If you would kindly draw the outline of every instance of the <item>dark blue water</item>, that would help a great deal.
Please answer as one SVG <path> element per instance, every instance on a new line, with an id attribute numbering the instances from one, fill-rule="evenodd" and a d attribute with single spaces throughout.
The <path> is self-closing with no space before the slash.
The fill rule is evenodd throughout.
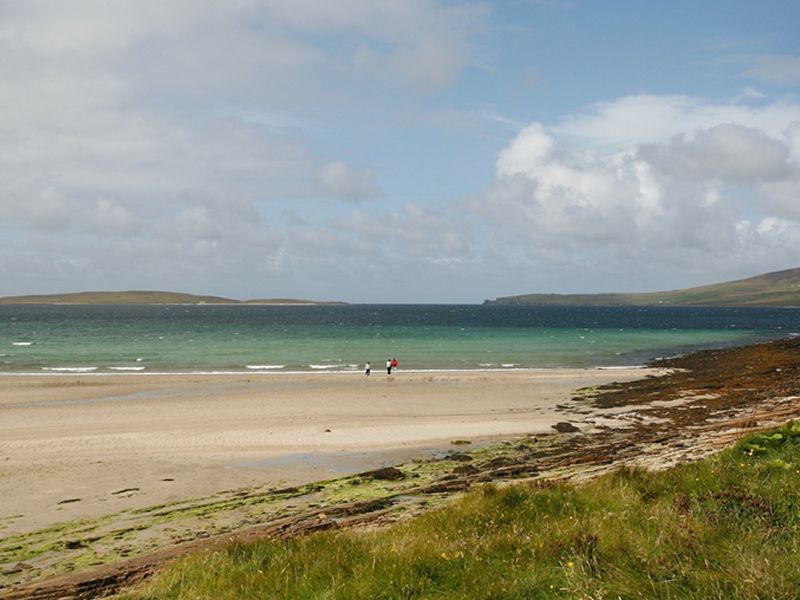
<path id="1" fill-rule="evenodd" d="M 360 370 L 368 359 L 377 370 L 388 356 L 397 356 L 404 369 L 485 369 L 637 365 L 653 358 L 697 349 L 750 343 L 800 333 L 800 309 L 651 307 L 597 307 L 442 305 L 257 306 L 253 305 L 0 305 L 0 371 L 11 372 L 262 372 Z"/>

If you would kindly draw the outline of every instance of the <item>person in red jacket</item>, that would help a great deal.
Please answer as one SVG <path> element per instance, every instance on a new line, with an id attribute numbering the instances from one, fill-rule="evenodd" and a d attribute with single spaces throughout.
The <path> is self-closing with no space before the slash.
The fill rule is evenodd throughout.
<path id="1" fill-rule="evenodd" d="M 397 359 L 396 358 L 392 358 L 391 363 L 391 371 L 395 371 L 397 369 L 398 363 Z"/>

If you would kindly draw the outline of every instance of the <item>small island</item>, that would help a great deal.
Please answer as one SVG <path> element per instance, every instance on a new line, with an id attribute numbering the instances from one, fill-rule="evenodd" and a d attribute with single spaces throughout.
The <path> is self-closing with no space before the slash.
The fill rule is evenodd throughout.
<path id="1" fill-rule="evenodd" d="M 12 296 L 0 297 L 0 304 L 160 304 L 219 304 L 252 305 L 345 305 L 348 303 L 336 301 L 320 301 L 285 298 L 240 300 L 210 295 L 198 295 L 176 292 L 154 291 L 90 291 L 84 292 L 57 294 Z"/>

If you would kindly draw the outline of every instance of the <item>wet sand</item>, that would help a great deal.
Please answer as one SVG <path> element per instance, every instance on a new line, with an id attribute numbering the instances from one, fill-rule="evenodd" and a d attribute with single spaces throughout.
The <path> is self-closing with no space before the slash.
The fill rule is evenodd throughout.
<path id="1" fill-rule="evenodd" d="M 536 371 L 422 373 L 374 374 L 368 378 L 361 374 L 178 376 L 117 375 L 111 376 L 0 376 L 0 536 L 32 530 L 75 518 L 100 516 L 121 510 L 209 495 L 235 488 L 272 482 L 278 485 L 294 485 L 396 463 L 449 448 L 452 439 L 478 441 L 546 431 L 565 416 L 555 410 L 558 404 L 569 399 L 577 388 L 642 378 L 655 371 L 640 369 L 556 369 Z"/>

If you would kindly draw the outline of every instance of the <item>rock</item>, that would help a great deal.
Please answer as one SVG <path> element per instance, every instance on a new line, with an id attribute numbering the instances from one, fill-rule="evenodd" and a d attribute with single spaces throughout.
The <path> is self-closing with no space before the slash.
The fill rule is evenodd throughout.
<path id="1" fill-rule="evenodd" d="M 438 482 L 419 490 L 420 493 L 432 494 L 441 493 L 447 493 L 455 491 L 462 491 L 468 489 L 471 485 L 469 481 L 456 479 L 456 480 Z"/>
<path id="2" fill-rule="evenodd" d="M 482 468 L 490 469 L 494 469 L 511 465 L 513 462 L 512 460 L 504 456 L 498 456 L 486 462 L 481 465 Z"/>
<path id="3" fill-rule="evenodd" d="M 386 467 L 384 468 L 358 474 L 362 477 L 377 480 L 400 480 L 405 478 L 405 474 L 399 469 L 395 467 Z"/>
<path id="4" fill-rule="evenodd" d="M 467 454 L 463 453 L 454 452 L 449 454 L 444 457 L 448 460 L 451 460 L 461 462 L 468 462 L 473 460 L 473 457 Z"/>
<path id="5" fill-rule="evenodd" d="M 466 464 L 457 466 L 452 472 L 453 474 L 462 475 L 473 475 L 479 473 L 479 469 L 477 469 L 474 465 L 470 464 Z"/>
<path id="6" fill-rule="evenodd" d="M 555 429 L 560 433 L 569 433 L 578 432 L 581 430 L 570 423 L 566 422 L 560 422 L 552 426 Z"/>
<path id="7" fill-rule="evenodd" d="M 453 445 L 467 445 L 471 444 L 471 440 L 458 439 L 454 439 L 449 442 Z"/>
<path id="8" fill-rule="evenodd" d="M 24 570 L 29 570 L 33 568 L 32 566 L 26 563 L 17 561 L 19 562 L 4 563 L 0 563 L 0 574 L 5 575 L 9 575 L 20 572 Z"/>

